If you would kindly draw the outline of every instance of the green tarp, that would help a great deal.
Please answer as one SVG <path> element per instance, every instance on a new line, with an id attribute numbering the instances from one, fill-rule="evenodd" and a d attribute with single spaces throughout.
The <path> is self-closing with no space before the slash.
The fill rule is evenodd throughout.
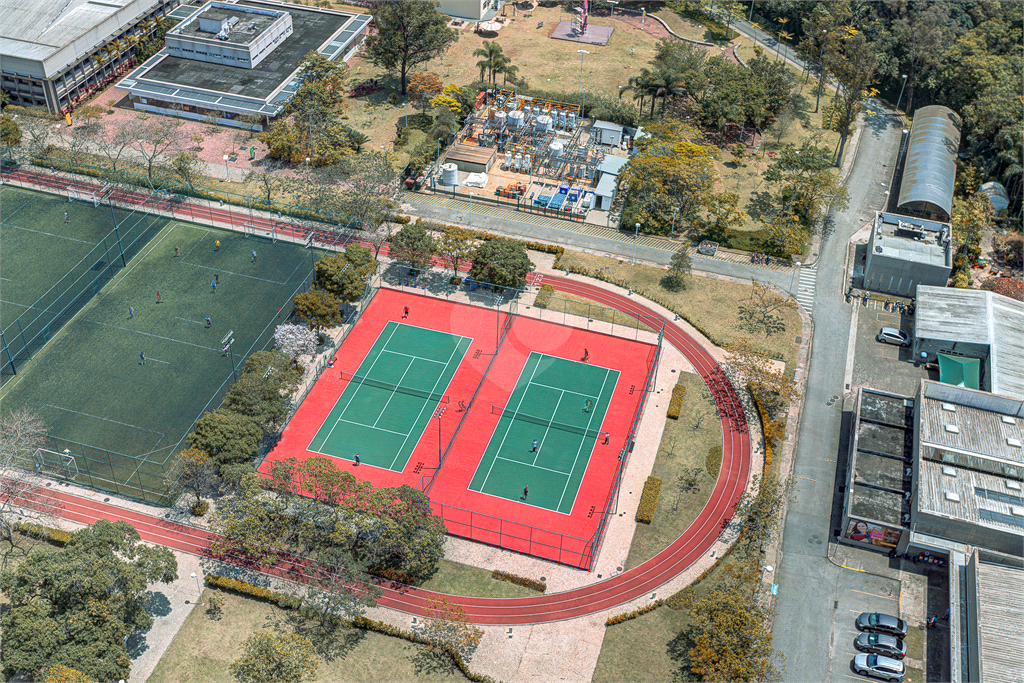
<path id="1" fill-rule="evenodd" d="M 940 373 L 940 382 L 975 389 L 980 389 L 980 359 L 961 357 L 937 353 Z"/>

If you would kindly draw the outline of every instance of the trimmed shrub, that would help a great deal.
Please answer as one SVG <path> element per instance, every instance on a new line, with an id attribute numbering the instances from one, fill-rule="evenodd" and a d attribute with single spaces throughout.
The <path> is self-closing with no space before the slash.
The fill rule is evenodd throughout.
<path id="1" fill-rule="evenodd" d="M 757 399 L 755 393 L 751 392 L 760 420 L 761 420 L 765 446 L 765 455 L 764 460 L 763 473 L 767 473 L 772 465 L 773 459 L 773 448 L 776 436 L 784 435 L 785 427 L 784 423 L 771 420 L 767 410 Z"/>
<path id="2" fill-rule="evenodd" d="M 33 523 L 22 522 L 18 521 L 13 524 L 14 531 L 29 536 L 47 541 L 60 546 L 66 545 L 72 539 L 73 533 Z"/>
<path id="3" fill-rule="evenodd" d="M 610 617 L 606 620 L 606 626 L 610 626 L 634 619 L 642 615 L 652 611 L 665 604 L 665 600 L 659 599 L 643 607 L 624 613 Z"/>
<path id="4" fill-rule="evenodd" d="M 492 573 L 492 579 L 505 581 L 541 592 L 546 592 L 546 582 L 531 579 L 495 569 Z"/>
<path id="5" fill-rule="evenodd" d="M 396 582 L 408 585 L 415 585 L 416 579 L 414 574 L 388 567 L 373 567 L 366 570 L 368 574 Z"/>
<path id="6" fill-rule="evenodd" d="M 288 609 L 298 609 L 302 604 L 302 600 L 287 594 L 261 587 L 242 581 L 217 575 L 207 574 L 204 579 L 208 585 L 277 604 L 278 606 Z"/>
<path id="7" fill-rule="evenodd" d="M 722 448 L 719 444 L 710 448 L 706 457 L 706 468 L 708 472 L 713 478 L 717 478 L 720 470 L 722 459 Z"/>
<path id="8" fill-rule="evenodd" d="M 642 523 L 649 524 L 653 521 L 653 517 L 657 508 L 657 503 L 662 484 L 662 480 L 656 477 L 648 477 L 645 483 L 636 515 L 636 521 Z"/>
<path id="9" fill-rule="evenodd" d="M 539 292 L 535 299 L 534 305 L 539 308 L 546 308 L 549 304 L 551 298 L 555 291 L 554 287 L 549 284 L 543 284 L 541 287 Z"/>
<path id="10" fill-rule="evenodd" d="M 678 384 L 673 387 L 672 394 L 667 413 L 667 417 L 673 419 L 678 419 L 681 413 L 682 406 L 686 391 L 686 386 L 682 384 Z"/>
<path id="11" fill-rule="evenodd" d="M 210 507 L 208 502 L 204 500 L 200 500 L 192 505 L 191 510 L 191 514 L 195 516 L 202 516 L 206 514 Z"/>
<path id="12" fill-rule="evenodd" d="M 953 276 L 949 285 L 954 288 L 969 288 L 969 275 L 964 271 L 958 271 Z"/>

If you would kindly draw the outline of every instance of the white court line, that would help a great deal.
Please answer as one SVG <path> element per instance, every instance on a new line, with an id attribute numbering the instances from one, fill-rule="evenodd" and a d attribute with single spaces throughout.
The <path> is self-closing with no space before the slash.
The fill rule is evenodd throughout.
<path id="1" fill-rule="evenodd" d="M 374 426 L 348 420 L 342 418 L 338 418 L 338 421 L 345 422 L 351 424 L 389 433 L 395 434 L 401 436 L 408 436 L 408 434 L 403 433 L 377 427 Z"/>
<path id="2" fill-rule="evenodd" d="M 323 447 L 329 439 L 341 418 L 346 413 L 348 408 L 358 392 L 364 385 L 363 383 L 360 383 L 355 389 L 349 399 L 345 406 L 340 415 L 336 420 L 335 425 L 333 425 L 321 444 L 321 447 Z M 382 348 L 377 357 L 373 362 L 368 370 L 367 375 L 384 354 L 388 342 L 398 328 L 397 325 L 392 328 L 392 331 L 385 342 L 384 348 Z M 345 392 L 341 392 L 343 393 L 339 397 L 338 402 L 343 397 Z M 337 401 L 331 412 L 337 407 Z M 309 445 L 312 446 L 312 440 Z M 314 442 L 316 437 L 314 434 Z M 376 340 L 374 344 L 376 344 Z M 371 348 L 372 351 L 372 345 Z"/>
<path id="3" fill-rule="evenodd" d="M 372 426 L 375 428 L 377 423 L 387 408 L 391 401 L 398 392 L 396 391 L 391 391 L 391 394 L 381 410 Z M 408 373 L 416 359 L 409 361 L 409 362 L 402 376 L 395 385 L 397 387 L 402 387 L 402 381 Z M 383 353 L 388 353 L 386 347 Z"/>
<path id="4" fill-rule="evenodd" d="M 12 280 L 8 278 L 0 277 L 0 280 L 11 282 Z"/>
<path id="5" fill-rule="evenodd" d="M 56 234 L 26 228 L 19 226 L 13 225 L 9 223 L 4 223 L 5 227 L 7 227 L 45 235 L 67 240 L 74 241 L 95 246 L 100 243 L 96 242 L 91 242 Z"/>
<path id="6" fill-rule="evenodd" d="M 6 220 L 8 221 L 19 211 L 23 208 L 30 203 L 34 195 L 30 193 L 25 194 L 29 194 L 29 198 L 25 200 L 25 202 L 9 215 Z"/>
<path id="7" fill-rule="evenodd" d="M 453 349 L 448 360 L 445 364 L 445 367 L 435 381 L 430 393 L 434 394 L 438 384 L 446 372 L 456 352 L 461 346 L 461 339 Z M 415 426 L 422 415 L 423 411 L 431 401 L 428 398 L 423 404 L 415 419 L 412 424 Z M 392 462 L 392 469 L 399 456 L 408 440 L 408 435 L 396 454 Z M 449 384 L 452 377 L 448 379 Z"/>
<path id="8" fill-rule="evenodd" d="M 29 305 L 22 304 L 8 300 L 4 300 L 0 299 L 0 303 L 8 304 L 9 305 L 14 305 L 23 308 L 45 312 L 49 309 L 45 309 Z"/>
<path id="9" fill-rule="evenodd" d="M 495 460 L 502 460 L 513 463 L 527 465 L 535 468 L 544 470 L 568 477 L 571 473 L 562 472 L 562 471 L 536 465 L 530 465 L 527 463 L 513 459 L 496 456 Z"/>
<path id="10" fill-rule="evenodd" d="M 161 437 L 165 436 L 164 432 L 160 432 L 143 428 L 138 426 L 86 413 L 49 404 L 44 404 L 44 407 L 48 407 L 69 412 L 76 413 L 76 414 L 101 420 L 111 422 L 119 425 L 131 427 L 139 430 L 161 435 Z"/>
<path id="11" fill-rule="evenodd" d="M 225 270 L 201 265 L 185 261 L 180 261 L 181 265 L 186 265 L 214 272 L 220 274 L 236 275 L 237 276 L 278 285 L 285 285 L 289 283 L 289 280 L 282 281 L 272 280 Z M 303 264 L 305 261 L 303 258 L 302 260 Z M 294 273 L 294 268 L 292 272 Z M 291 275 L 289 275 L 290 280 Z"/>
<path id="12" fill-rule="evenodd" d="M 202 236 L 184 256 L 183 258 L 187 258 L 190 253 L 209 235 L 212 231 L 208 230 L 204 230 L 200 228 L 189 225 L 188 227 L 194 229 L 200 230 L 205 233 Z"/>
<path id="13" fill-rule="evenodd" d="M 204 346 L 180 340 L 149 333 L 134 330 L 93 320 L 87 318 L 83 318 L 83 321 L 114 328 L 134 333 L 192 346 L 198 348 L 214 351 L 220 351 L 220 349 Z"/>
<path id="14" fill-rule="evenodd" d="M 518 412 L 531 384 L 533 383 L 533 378 L 540 364 L 540 355 L 538 354 L 537 362 L 529 380 L 520 399 L 515 412 Z M 510 418 L 501 442 L 496 453 L 501 453 L 505 441 L 514 421 Z M 488 468 L 488 472 L 480 486 L 480 490 L 483 490 L 490 475 L 493 469 L 494 460 Z"/>
<path id="15" fill-rule="evenodd" d="M 574 471 L 577 463 L 582 452 L 583 445 L 587 440 L 586 436 L 581 441 L 568 478 L 565 484 L 556 509 L 560 508 L 561 504 L 566 492 L 568 484 L 571 479 L 571 475 Z M 596 415 L 597 411 L 597 402 L 596 399 L 591 409 L 591 416 L 586 429 L 589 433 L 593 419 Z M 606 375 L 603 381 L 600 395 L 603 396 L 610 370 L 606 368 Z M 607 407 L 604 413 L 607 414 Z"/>
<path id="16" fill-rule="evenodd" d="M 596 401 L 598 397 L 583 393 L 560 388 L 547 385 L 540 383 L 532 382 L 532 385 L 539 386 L 566 393 L 570 393 L 589 398 Z"/>
<path id="17" fill-rule="evenodd" d="M 560 392 L 559 398 L 557 402 L 551 417 L 549 418 L 548 425 L 540 441 L 540 444 L 534 456 L 534 459 L 532 465 L 535 465 L 537 459 L 543 450 L 543 446 L 547 436 L 550 432 L 551 426 L 554 421 L 554 417 L 557 415 L 557 411 L 564 396 L 567 392 L 563 390 L 559 390 Z M 555 390 L 552 386 L 548 388 Z"/>
<path id="18" fill-rule="evenodd" d="M 198 324 L 203 325 L 205 326 L 205 322 L 201 321 L 197 321 L 189 319 L 182 318 L 175 315 L 175 319 L 183 320 L 184 321 Z"/>
<path id="19" fill-rule="evenodd" d="M 409 354 L 387 350 L 387 353 L 390 353 L 396 355 L 404 356 L 415 359 L 438 364 L 447 365 L 447 362 L 444 362 L 422 357 L 416 356 Z M 459 342 L 461 344 L 461 337 Z"/>
<path id="20" fill-rule="evenodd" d="M 146 362 L 152 361 L 154 362 L 158 362 L 166 364 L 170 364 L 169 362 L 165 361 L 164 361 L 147 356 L 146 358 Z"/>

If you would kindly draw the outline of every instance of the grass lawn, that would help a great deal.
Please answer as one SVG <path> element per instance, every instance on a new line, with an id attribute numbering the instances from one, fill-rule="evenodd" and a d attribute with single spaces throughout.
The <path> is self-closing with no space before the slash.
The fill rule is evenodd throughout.
<path id="1" fill-rule="evenodd" d="M 642 330 L 656 332 L 630 316 L 615 309 L 609 308 L 583 297 L 562 292 L 557 292 L 548 299 L 545 310 L 556 314 L 561 313 L 578 316 L 625 326 L 635 329 L 638 325 Z M 558 320 L 557 315 L 553 317 L 545 313 L 541 317 L 550 320 Z"/>
<path id="2" fill-rule="evenodd" d="M 909 629 L 908 633 L 904 640 L 907 646 L 907 657 L 914 659 L 922 660 L 925 658 L 924 643 L 924 630 L 915 627 Z"/>
<path id="3" fill-rule="evenodd" d="M 638 524 L 625 565 L 626 569 L 630 569 L 653 557 L 681 535 L 697 516 L 710 496 L 715 480 L 705 469 L 706 456 L 711 447 L 722 444 L 722 434 L 713 402 L 700 375 L 681 372 L 678 382 L 687 387 L 679 420 L 667 419 L 652 475 L 661 479 L 663 483 L 657 509 L 651 525 Z M 693 467 L 699 468 L 705 472 L 696 489 L 688 491 L 681 488 L 679 478 L 682 470 Z M 698 429 L 693 429 L 700 415 L 704 418 Z"/>
<path id="4" fill-rule="evenodd" d="M 906 669 L 906 674 L 905 679 L 906 683 L 924 683 L 927 679 L 925 672 L 922 670 L 908 666 Z"/>
<path id="5" fill-rule="evenodd" d="M 452 595 L 505 598 L 538 596 L 538 592 L 513 583 L 493 579 L 489 570 L 442 559 L 437 572 L 428 580 L 418 585 L 422 588 Z"/>
<path id="6" fill-rule="evenodd" d="M 233 681 L 228 667 L 239 656 L 242 643 L 251 635 L 259 631 L 303 634 L 314 643 L 323 661 L 313 680 L 334 682 L 357 681 L 433 681 L 466 680 L 459 670 L 424 646 L 374 632 L 357 629 L 339 629 L 330 634 L 323 633 L 317 623 L 305 620 L 294 611 L 227 592 L 222 592 L 226 600 L 221 619 L 210 619 L 203 606 L 197 606 L 189 615 L 149 679 L 149 683 L 187 683 Z M 204 601 L 216 590 L 204 590 Z"/>
<path id="7" fill-rule="evenodd" d="M 611 279 L 630 282 L 641 295 L 647 292 L 668 303 L 671 308 L 710 334 L 714 343 L 728 342 L 738 335 L 749 335 L 758 346 L 775 357 L 785 359 L 789 368 L 795 360 L 797 349 L 793 339 L 801 334 L 802 325 L 798 311 L 786 309 L 783 314 L 787 330 L 767 338 L 762 334 L 753 334 L 738 327 L 739 318 L 738 307 L 749 295 L 751 289 L 748 285 L 704 277 L 691 277 L 685 290 L 673 292 L 664 289 L 659 283 L 667 271 L 652 266 L 634 265 L 614 259 L 567 250 L 557 264 L 559 268 L 575 267 L 596 273 L 600 268 Z"/>

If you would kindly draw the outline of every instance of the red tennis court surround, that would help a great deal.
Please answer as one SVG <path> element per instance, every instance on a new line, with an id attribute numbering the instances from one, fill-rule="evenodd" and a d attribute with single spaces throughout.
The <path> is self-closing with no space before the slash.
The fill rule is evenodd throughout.
<path id="1" fill-rule="evenodd" d="M 346 387 L 341 375 L 354 373 L 387 324 L 393 321 L 473 338 L 469 349 L 446 390 L 450 403 L 440 421 L 440 443 L 437 418 L 430 421 L 420 437 L 404 470 L 397 472 L 339 459 L 335 464 L 378 487 L 406 485 L 419 488 L 426 487 L 435 512 L 443 518 L 450 534 L 574 566 L 589 568 L 597 549 L 592 545 L 618 472 L 619 457 L 640 402 L 657 346 L 527 317 L 516 317 L 495 357 L 495 342 L 506 322 L 508 313 L 382 287 L 339 349 L 334 369 L 323 372 L 260 469 L 267 474 L 271 462 L 291 457 L 301 460 L 314 454 L 306 449 Z M 602 438 L 595 445 L 570 515 L 549 511 L 522 501 L 508 500 L 467 489 L 500 417 L 490 408 L 505 405 L 532 351 L 580 362 L 586 349 L 591 365 L 615 369 L 621 374 L 600 430 L 610 434 L 607 445 Z M 447 453 L 438 471 L 439 453 Z M 468 406 L 465 413 L 460 410 L 460 400 Z"/>

